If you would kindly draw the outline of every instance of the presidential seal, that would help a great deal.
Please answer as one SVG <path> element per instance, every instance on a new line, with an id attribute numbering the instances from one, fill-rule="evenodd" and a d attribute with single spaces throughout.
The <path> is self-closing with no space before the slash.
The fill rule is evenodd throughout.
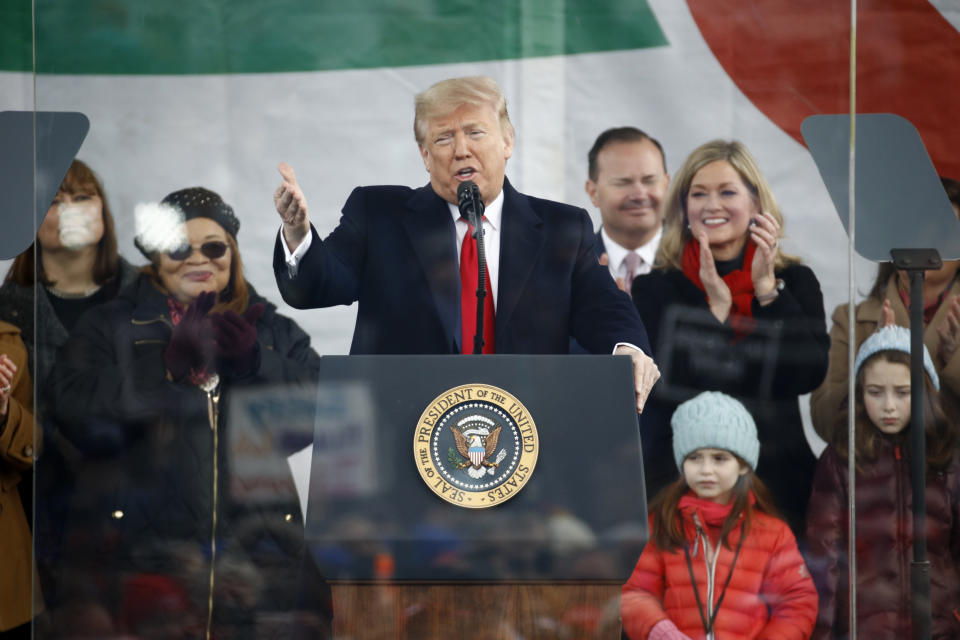
<path id="1" fill-rule="evenodd" d="M 423 412 L 416 427 L 413 444 L 414 458 L 420 475 L 429 488 L 443 500 L 460 507 L 480 509 L 495 506 L 515 496 L 527 483 L 535 468 L 539 451 L 539 438 L 533 419 L 521 402 L 503 389 L 483 384 L 467 384 L 450 389 L 433 400 Z"/>

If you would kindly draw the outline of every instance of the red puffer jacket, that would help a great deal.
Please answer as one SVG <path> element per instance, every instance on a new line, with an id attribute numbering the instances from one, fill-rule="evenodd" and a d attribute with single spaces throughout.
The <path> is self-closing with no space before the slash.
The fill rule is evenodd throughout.
<path id="1" fill-rule="evenodd" d="M 731 567 L 743 526 L 734 529 L 729 536 L 730 549 L 720 544 L 712 582 L 708 578 L 703 529 L 697 523 L 707 521 L 696 512 L 692 518 L 685 515 L 683 521 L 701 602 L 711 602 L 710 611 L 714 610 L 729 574 L 734 571 L 714 624 L 714 640 L 805 640 L 813 630 L 817 607 L 817 593 L 789 527 L 778 519 L 755 510 L 752 522 L 735 564 Z M 706 638 L 683 549 L 665 553 L 650 540 L 645 548 L 630 578 L 622 589 L 621 614 L 624 630 L 632 640 L 646 640 L 653 626 L 667 617 L 684 633 L 694 640 Z"/>
<path id="2" fill-rule="evenodd" d="M 866 466 L 858 476 L 856 488 L 857 540 L 857 606 L 858 636 L 872 640 L 911 638 L 910 601 L 910 564 L 913 558 L 912 498 L 909 462 L 893 440 L 885 440 L 876 462 Z M 808 513 L 809 566 L 821 596 L 815 638 L 846 638 L 849 618 L 847 545 L 848 541 L 848 490 L 846 460 L 831 446 L 824 451 L 818 464 Z M 931 570 L 932 639 L 960 639 L 960 621 L 956 610 L 960 605 L 960 578 L 957 567 L 960 560 L 960 464 L 956 457 L 945 470 L 929 472 L 926 487 L 928 552 Z"/>

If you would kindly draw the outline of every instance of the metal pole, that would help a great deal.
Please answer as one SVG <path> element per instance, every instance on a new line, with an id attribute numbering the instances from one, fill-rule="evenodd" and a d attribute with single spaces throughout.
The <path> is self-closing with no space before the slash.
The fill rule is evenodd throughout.
<path id="1" fill-rule="evenodd" d="M 910 433 L 911 449 L 910 464 L 913 501 L 913 560 L 911 564 L 911 620 L 914 640 L 929 640 L 931 635 L 930 576 L 930 564 L 927 558 L 925 474 L 926 467 L 925 452 L 923 344 L 923 289 L 924 273 L 922 269 L 910 270 L 911 382 L 911 410 Z"/>
<path id="2" fill-rule="evenodd" d="M 848 398 L 847 448 L 848 452 L 848 555 L 849 613 L 848 626 L 850 639 L 857 639 L 857 606 L 856 511 L 855 507 L 856 489 L 855 415 L 854 406 L 855 383 L 853 369 L 857 347 L 855 309 L 856 292 L 855 285 L 855 200 L 856 136 L 856 60 L 857 0 L 850 0 L 850 44 L 849 83 L 850 131 L 848 157 L 848 309 Z"/>

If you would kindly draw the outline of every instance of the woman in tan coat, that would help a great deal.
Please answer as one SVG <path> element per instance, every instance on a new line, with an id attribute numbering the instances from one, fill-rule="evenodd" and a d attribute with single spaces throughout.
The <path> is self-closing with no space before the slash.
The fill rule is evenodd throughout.
<path id="1" fill-rule="evenodd" d="M 32 538 L 18 490 L 21 474 L 29 470 L 34 463 L 36 435 L 32 410 L 32 386 L 27 365 L 27 353 L 20 336 L 20 330 L 8 323 L 0 321 L 0 538 L 3 542 L 3 555 L 0 561 L 0 639 L 30 637 L 30 619 L 43 608 L 38 589 L 35 598 L 31 596 L 37 584 L 32 566 Z"/>
<path id="2" fill-rule="evenodd" d="M 945 261 L 942 269 L 925 272 L 923 291 L 924 319 L 924 342 L 932 357 L 934 365 L 941 382 L 941 396 L 947 416 L 960 416 L 960 299 L 960 261 Z M 837 306 L 832 316 L 833 324 L 830 334 L 829 368 L 825 381 L 811 395 L 811 415 L 815 431 L 829 443 L 833 443 L 838 415 L 845 411 L 848 386 L 847 352 L 850 335 L 847 303 Z M 907 274 L 896 270 L 892 263 L 880 263 L 877 277 L 868 297 L 857 305 L 855 311 L 855 344 L 857 348 L 880 327 L 890 324 L 909 327 L 909 280 Z M 960 182 L 946 178 L 940 178 L 956 213 L 960 218 Z"/>

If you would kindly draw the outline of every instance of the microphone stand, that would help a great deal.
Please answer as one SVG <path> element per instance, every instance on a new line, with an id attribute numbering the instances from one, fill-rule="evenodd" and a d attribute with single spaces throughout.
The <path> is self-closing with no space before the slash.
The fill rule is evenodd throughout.
<path id="1" fill-rule="evenodd" d="M 931 564 L 927 557 L 926 502 L 926 451 L 924 415 L 923 322 L 923 291 L 924 271 L 941 268 L 942 262 L 937 249 L 892 249 L 890 253 L 895 267 L 908 273 L 910 278 L 910 336 L 911 340 L 910 369 L 911 376 L 910 465 L 912 492 L 913 539 L 913 560 L 910 566 L 911 618 L 912 637 L 917 640 L 930 638 L 932 629 L 930 594 L 931 588 Z"/>
<path id="2" fill-rule="evenodd" d="M 485 287 L 486 275 L 486 269 L 484 231 L 482 223 L 482 217 L 484 209 L 484 205 L 479 193 L 479 188 L 474 184 L 470 190 L 471 206 L 469 210 L 470 223 L 474 229 L 474 237 L 477 243 L 478 277 L 478 283 L 476 293 L 477 300 L 476 323 L 476 333 L 474 337 L 474 354 L 482 354 L 482 349 L 484 345 L 484 301 L 487 294 Z"/>

